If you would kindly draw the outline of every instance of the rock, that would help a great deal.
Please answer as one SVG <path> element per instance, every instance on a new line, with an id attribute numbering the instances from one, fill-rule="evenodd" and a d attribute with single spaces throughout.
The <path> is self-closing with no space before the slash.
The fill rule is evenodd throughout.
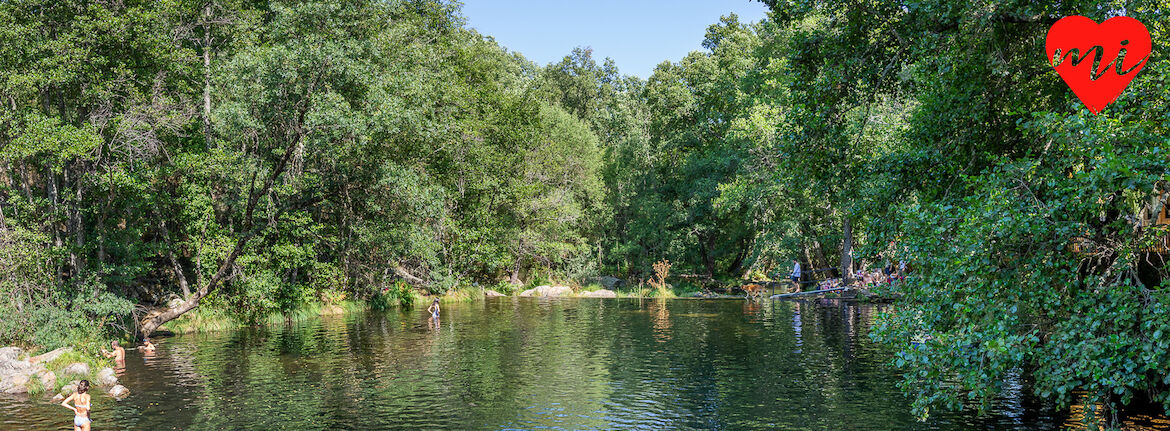
<path id="1" fill-rule="evenodd" d="M 114 369 L 107 367 L 100 370 L 97 375 L 97 384 L 104 387 L 108 387 L 116 385 L 118 383 L 118 379 L 115 374 Z"/>
<path id="2" fill-rule="evenodd" d="M 520 296 L 541 297 L 556 297 L 571 296 L 573 292 L 572 288 L 565 286 L 551 286 L 545 285 L 543 286 L 539 286 L 533 289 L 526 290 L 520 293 Z"/>
<path id="3" fill-rule="evenodd" d="M 12 394 L 20 394 L 28 392 L 28 384 L 31 378 L 27 375 L 21 374 L 18 374 L 7 377 L 0 385 L 5 393 Z"/>
<path id="4" fill-rule="evenodd" d="M 23 349 L 16 347 L 5 347 L 0 349 L 0 362 L 18 361 L 20 357 L 23 353 Z"/>
<path id="5" fill-rule="evenodd" d="M 63 401 L 66 397 L 67 396 L 60 393 L 58 393 L 52 397 L 52 401 L 55 402 L 59 402 Z"/>
<path id="6" fill-rule="evenodd" d="M 484 296 L 487 297 L 500 297 L 507 296 L 493 290 L 488 289 L 484 289 Z"/>
<path id="7" fill-rule="evenodd" d="M 66 385 L 61 388 L 60 394 L 62 394 L 66 397 L 72 394 L 76 391 L 77 386 L 77 382 L 75 381 Z"/>
<path id="8" fill-rule="evenodd" d="M 45 391 L 50 391 L 56 384 L 57 379 L 56 375 L 51 371 L 45 370 L 37 374 Z"/>
<path id="9" fill-rule="evenodd" d="M 586 292 L 582 293 L 582 297 L 607 298 L 617 298 L 617 294 L 610 290 L 605 289 L 601 289 L 596 291 L 590 292 Z"/>
<path id="10" fill-rule="evenodd" d="M 616 290 L 624 287 L 626 283 L 623 279 L 615 277 L 609 276 L 603 276 L 601 277 L 597 277 L 587 280 L 588 283 L 594 283 L 599 284 L 608 290 Z"/>
<path id="11" fill-rule="evenodd" d="M 85 377 L 89 376 L 90 370 L 88 364 L 77 362 L 70 364 L 64 368 L 61 372 L 62 375 L 73 375 Z"/>
<path id="12" fill-rule="evenodd" d="M 72 347 L 67 346 L 65 347 L 59 348 L 49 352 L 29 358 L 29 362 L 34 364 L 41 363 L 49 362 L 59 357 L 64 353 L 72 351 Z"/>
<path id="13" fill-rule="evenodd" d="M 119 400 L 127 396 L 131 393 L 125 386 L 119 385 L 114 385 L 109 391 L 109 395 Z"/>

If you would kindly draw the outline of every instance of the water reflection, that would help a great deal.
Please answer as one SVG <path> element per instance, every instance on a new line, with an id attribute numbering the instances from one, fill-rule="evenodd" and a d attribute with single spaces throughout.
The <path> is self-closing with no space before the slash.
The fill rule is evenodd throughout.
<path id="1" fill-rule="evenodd" d="M 287 326 L 158 339 L 159 351 L 151 358 L 132 351 L 123 381 L 134 393 L 122 403 L 95 396 L 95 429 L 267 430 L 402 429 L 803 429 L 815 430 L 988 429 L 1020 430 L 1057 429 L 1069 419 L 1046 413 L 1025 397 L 1018 381 L 1008 382 L 1009 394 L 987 418 L 968 413 L 937 413 L 925 424 L 908 415 L 908 402 L 895 387 L 899 375 L 886 365 L 891 353 L 869 341 L 868 332 L 878 307 L 821 302 L 499 298 L 444 307 L 440 320 L 418 310 L 363 315 L 331 316 Z M 59 407 L 39 400 L 0 397 L 0 430 L 67 429 L 68 419 Z"/>

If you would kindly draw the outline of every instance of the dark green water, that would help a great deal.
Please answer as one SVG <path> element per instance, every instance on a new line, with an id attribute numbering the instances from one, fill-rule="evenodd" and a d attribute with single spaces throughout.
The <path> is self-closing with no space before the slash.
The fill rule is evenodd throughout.
<path id="1" fill-rule="evenodd" d="M 94 396 L 94 430 L 365 430 L 388 429 L 714 429 L 847 430 L 1032 430 L 1061 429 L 1066 419 L 1039 410 L 1016 394 L 1007 394 L 990 416 L 979 418 L 972 413 L 939 413 L 923 424 L 908 414 L 908 402 L 896 389 L 897 374 L 886 365 L 891 355 L 868 339 L 869 326 L 879 307 L 782 302 L 498 298 L 480 302 L 445 306 L 437 329 L 429 325 L 424 310 L 329 317 L 288 326 L 163 338 L 154 357 L 130 351 L 123 381 L 133 394 L 121 402 Z M 71 430 L 70 411 L 39 398 L 0 397 L 0 430 Z"/>

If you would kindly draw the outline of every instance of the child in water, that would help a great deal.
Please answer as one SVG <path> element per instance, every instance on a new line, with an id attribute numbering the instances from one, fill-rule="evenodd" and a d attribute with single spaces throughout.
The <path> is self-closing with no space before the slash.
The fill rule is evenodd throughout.
<path id="1" fill-rule="evenodd" d="M 75 415 L 74 420 L 74 431 L 90 431 L 91 423 L 90 415 L 91 405 L 91 398 L 88 392 L 90 384 L 87 380 L 81 380 L 78 384 L 75 392 L 63 401 L 61 405 L 74 411 Z M 71 401 L 75 402 L 73 406 L 67 404 Z"/>

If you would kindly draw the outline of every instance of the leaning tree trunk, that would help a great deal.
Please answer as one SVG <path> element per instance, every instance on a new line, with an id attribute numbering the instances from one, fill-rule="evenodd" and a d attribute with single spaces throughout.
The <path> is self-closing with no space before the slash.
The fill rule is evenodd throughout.
<path id="1" fill-rule="evenodd" d="M 279 176 L 285 171 L 289 160 L 303 137 L 299 132 L 285 148 L 284 154 L 261 188 L 250 193 L 245 213 L 243 234 L 239 237 L 235 246 L 228 256 L 220 265 L 214 276 L 198 289 L 185 296 L 180 303 L 149 314 L 140 322 L 140 332 L 146 337 L 155 331 L 162 325 L 197 307 L 200 301 L 222 284 L 239 255 L 243 251 L 250 239 L 262 230 L 279 220 L 287 208 L 280 208 L 275 217 L 269 218 L 265 225 L 258 227 L 253 227 L 253 216 L 254 210 L 261 197 L 268 194 Z M 301 111 L 300 118 L 302 125 L 306 111 Z M 176 276 L 185 277 L 180 271 Z"/>

